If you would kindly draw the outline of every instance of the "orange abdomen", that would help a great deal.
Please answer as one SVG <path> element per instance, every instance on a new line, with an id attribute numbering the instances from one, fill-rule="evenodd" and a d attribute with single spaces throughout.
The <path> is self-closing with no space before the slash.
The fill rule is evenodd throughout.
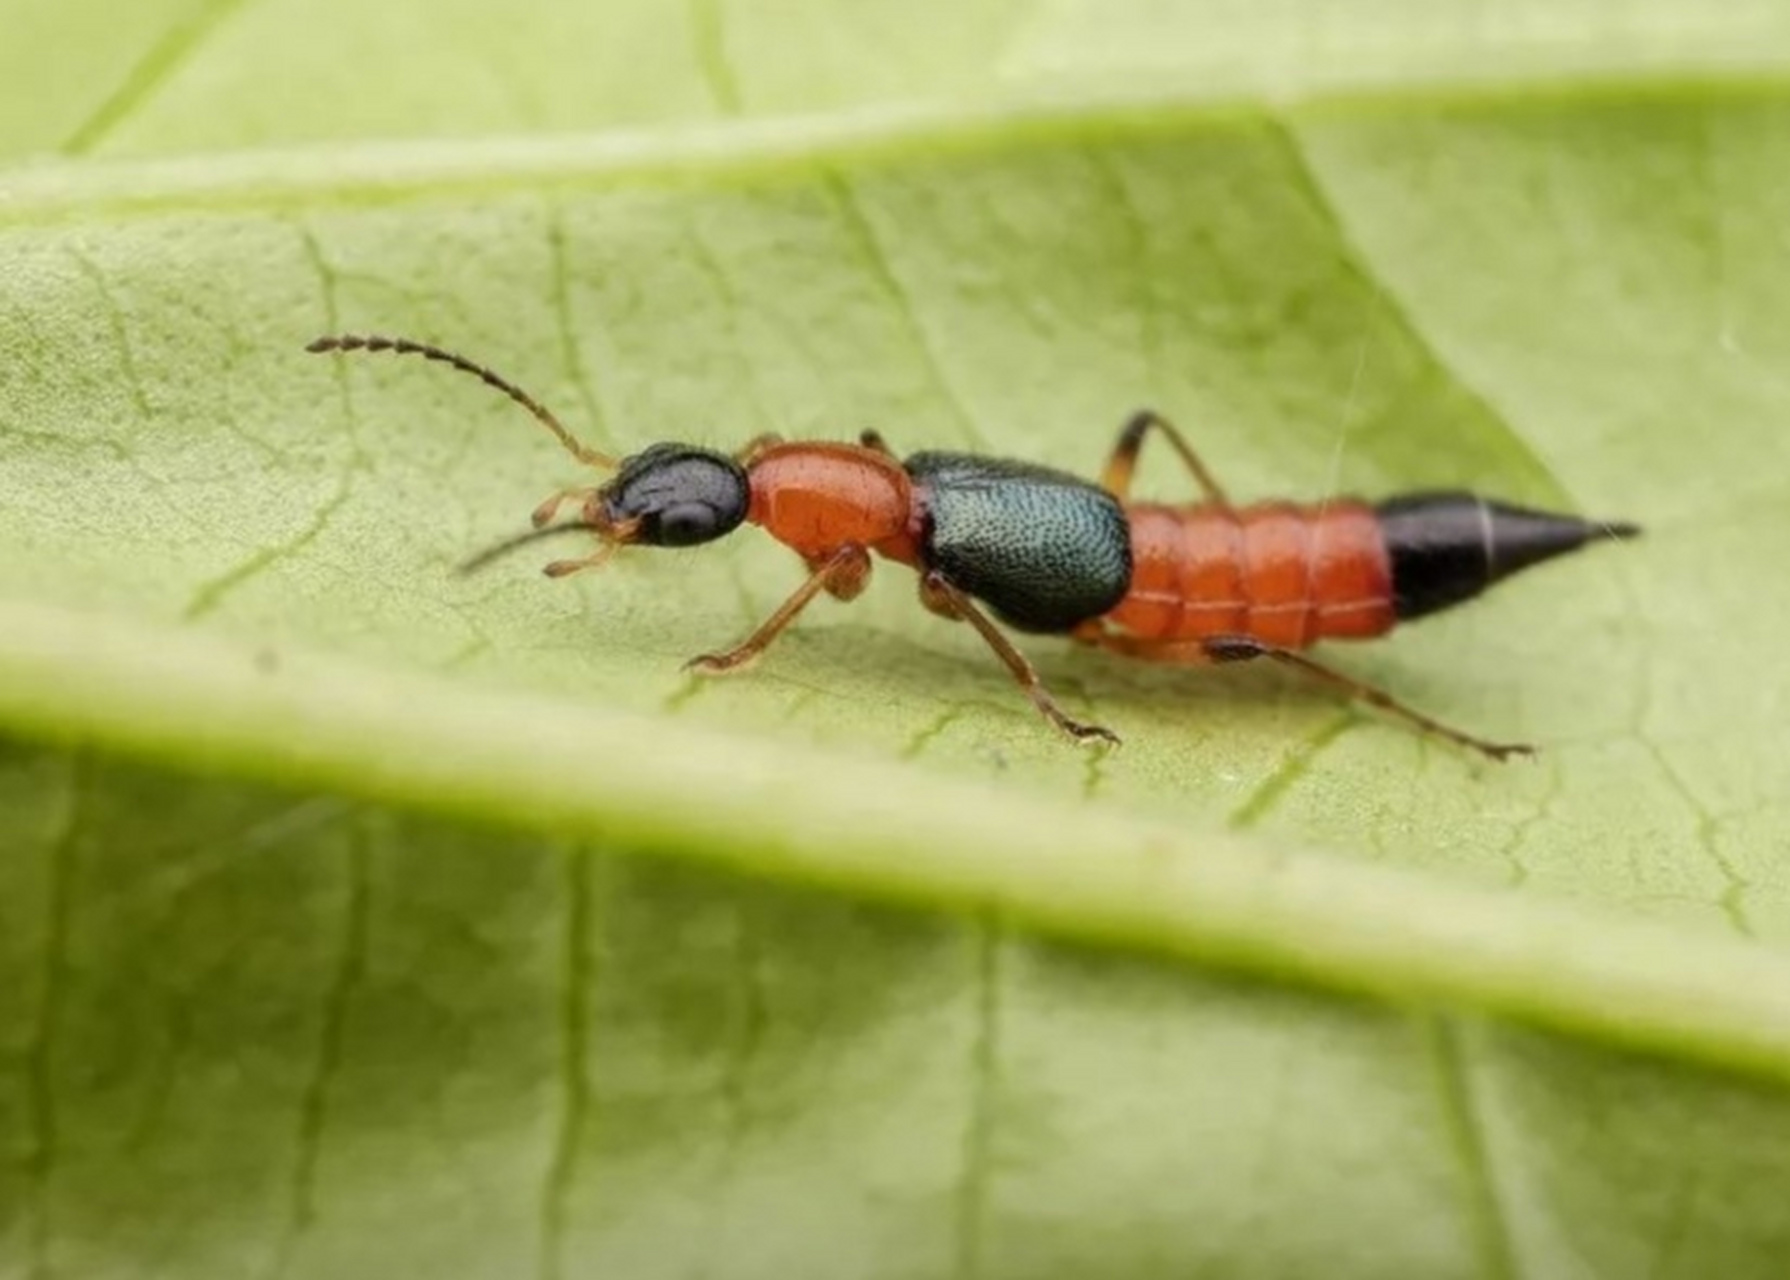
<path id="1" fill-rule="evenodd" d="M 1326 638 L 1368 638 L 1386 633 L 1395 622 L 1390 559 L 1373 508 L 1351 499 L 1306 506 L 1274 501 L 1240 508 L 1138 504 L 1127 507 L 1134 565 L 1129 593 L 1105 619 L 1144 640 L 1191 640 L 1222 635 L 1246 636 L 1281 647 L 1300 648 Z"/>
<path id="2" fill-rule="evenodd" d="M 854 445 L 826 443 L 792 443 L 771 446 L 749 463 L 750 500 L 747 519 L 808 559 L 829 553 L 846 544 L 857 544 L 904 563 L 917 564 L 918 552 L 911 526 L 913 503 L 911 480 L 901 465 L 881 452 Z"/>

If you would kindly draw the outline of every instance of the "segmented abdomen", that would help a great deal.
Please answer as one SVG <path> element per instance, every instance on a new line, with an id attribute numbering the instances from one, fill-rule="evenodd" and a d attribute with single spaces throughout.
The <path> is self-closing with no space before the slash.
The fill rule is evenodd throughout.
<path id="1" fill-rule="evenodd" d="M 1386 633 L 1395 622 L 1390 561 L 1374 509 L 1356 500 L 1337 500 L 1306 506 L 1274 501 L 1240 508 L 1138 504 L 1127 507 L 1134 569 L 1129 592 L 1105 619 L 1143 639 L 1190 640 L 1222 635 L 1248 636 L 1273 645 L 1296 649 L 1326 638 L 1367 638 Z"/>

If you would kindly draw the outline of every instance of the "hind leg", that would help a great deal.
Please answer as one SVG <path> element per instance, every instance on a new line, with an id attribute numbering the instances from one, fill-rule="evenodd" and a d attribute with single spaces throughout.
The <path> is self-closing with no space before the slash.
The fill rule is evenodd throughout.
<path id="1" fill-rule="evenodd" d="M 1195 665 L 1210 665 L 1266 659 L 1400 719 L 1420 732 L 1429 733 L 1500 762 L 1517 755 L 1533 755 L 1536 748 L 1527 744 L 1497 743 L 1460 731 L 1406 705 L 1386 691 L 1299 653 L 1245 636 L 1220 636 L 1186 640 L 1148 640 L 1111 631 L 1089 631 L 1076 633 L 1078 640 L 1144 660 Z"/>
<path id="2" fill-rule="evenodd" d="M 1229 501 L 1222 487 L 1174 425 L 1156 412 L 1146 409 L 1134 414 L 1123 427 L 1102 475 L 1101 486 L 1124 502 L 1128 497 L 1132 478 L 1145 436 L 1154 429 L 1164 436 L 1193 477 L 1208 503 L 1218 506 L 1229 506 Z"/>

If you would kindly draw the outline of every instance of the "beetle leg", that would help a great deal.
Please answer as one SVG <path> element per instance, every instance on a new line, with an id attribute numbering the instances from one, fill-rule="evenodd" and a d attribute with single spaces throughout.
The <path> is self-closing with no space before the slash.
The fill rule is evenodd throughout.
<path id="1" fill-rule="evenodd" d="M 1294 651 L 1236 634 L 1184 640 L 1152 640 L 1111 632 L 1100 637 L 1088 636 L 1089 642 L 1126 655 L 1147 660 L 1195 665 L 1221 664 L 1265 658 L 1400 719 L 1420 731 L 1429 733 L 1501 762 L 1513 756 L 1534 754 L 1535 748 L 1529 744 L 1495 743 L 1458 730 L 1402 703 L 1386 691 Z"/>
<path id="2" fill-rule="evenodd" d="M 604 542 L 596 551 L 582 558 L 556 560 L 545 565 L 542 571 L 545 576 L 557 579 L 582 570 L 601 567 L 613 556 L 622 543 L 616 542 Z"/>
<path id="3" fill-rule="evenodd" d="M 885 455 L 891 458 L 895 457 L 894 451 L 888 444 L 880 431 L 874 428 L 866 428 L 860 432 L 860 443 L 863 447 Z"/>
<path id="4" fill-rule="evenodd" d="M 868 553 L 857 544 L 846 544 L 825 557 L 810 562 L 811 574 L 744 642 L 725 652 L 701 654 L 686 663 L 684 669 L 704 674 L 721 674 L 736 670 L 756 659 L 823 589 L 843 600 L 852 599 L 862 590 L 872 568 Z"/>
<path id="5" fill-rule="evenodd" d="M 1502 762 L 1514 755 L 1533 755 L 1536 749 L 1529 744 L 1495 743 L 1452 728 L 1400 702 L 1386 691 L 1294 651 L 1241 636 L 1221 636 L 1205 639 L 1201 644 L 1211 661 L 1221 663 L 1266 658 L 1399 718 L 1421 730 L 1435 735 Z"/>
<path id="6" fill-rule="evenodd" d="M 531 524 L 536 528 L 543 528 L 553 520 L 564 503 L 575 500 L 581 504 L 600 493 L 600 488 L 593 486 L 567 488 L 556 492 L 540 503 L 531 515 Z"/>
<path id="7" fill-rule="evenodd" d="M 1146 409 L 1135 413 L 1124 425 L 1102 475 L 1101 486 L 1123 501 L 1127 499 L 1138 456 L 1145 436 L 1153 427 L 1161 432 L 1189 470 L 1209 503 L 1222 507 L 1231 505 L 1224 490 L 1174 425 L 1155 411 Z"/>
<path id="8" fill-rule="evenodd" d="M 828 594 L 842 602 L 848 602 L 857 598 L 868 584 L 872 570 L 872 562 L 866 552 L 859 548 L 861 559 L 857 569 L 836 569 L 828 573 L 823 585 Z M 838 553 L 803 558 L 811 573 L 822 573 Z"/>
<path id="9" fill-rule="evenodd" d="M 1100 725 L 1077 721 L 1062 711 L 1029 661 L 975 604 L 968 596 L 935 569 L 923 574 L 920 583 L 921 602 L 931 611 L 945 617 L 968 622 L 1002 661 L 1036 707 L 1052 724 L 1078 741 L 1101 741 L 1117 746 L 1121 740 L 1116 734 Z"/>

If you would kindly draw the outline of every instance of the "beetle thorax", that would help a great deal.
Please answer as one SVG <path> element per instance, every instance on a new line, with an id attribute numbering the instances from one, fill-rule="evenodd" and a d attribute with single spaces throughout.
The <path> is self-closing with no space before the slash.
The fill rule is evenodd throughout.
<path id="1" fill-rule="evenodd" d="M 872 450 L 846 444 L 788 444 L 767 449 L 749 465 L 750 501 L 747 519 L 806 558 L 820 557 L 846 544 L 857 544 L 904 563 L 917 563 L 916 534 L 913 524 L 912 483 L 896 461 Z"/>

